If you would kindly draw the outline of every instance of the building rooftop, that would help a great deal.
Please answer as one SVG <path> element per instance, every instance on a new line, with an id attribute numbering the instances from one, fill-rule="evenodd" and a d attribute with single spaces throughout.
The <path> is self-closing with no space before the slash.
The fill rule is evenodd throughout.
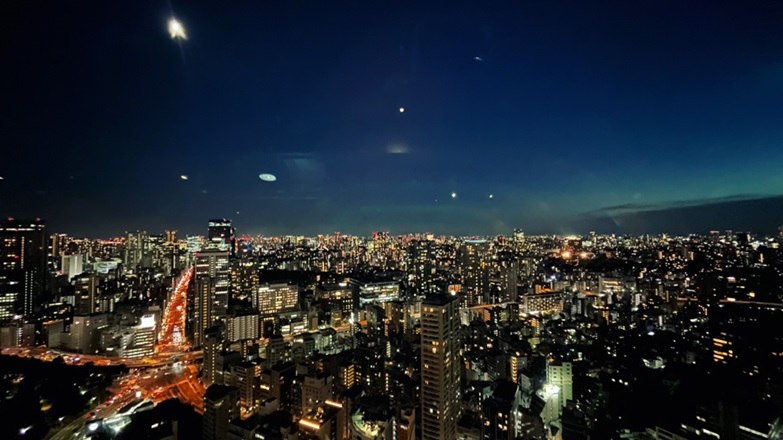
<path id="1" fill-rule="evenodd" d="M 208 399 L 213 401 L 221 399 L 227 396 L 232 392 L 239 389 L 235 387 L 216 384 L 209 386 L 204 395 L 204 399 Z"/>
<path id="2" fill-rule="evenodd" d="M 447 305 L 453 301 L 457 301 L 459 298 L 456 296 L 449 295 L 444 293 L 445 294 L 429 295 L 422 301 L 422 305 L 441 306 Z"/>

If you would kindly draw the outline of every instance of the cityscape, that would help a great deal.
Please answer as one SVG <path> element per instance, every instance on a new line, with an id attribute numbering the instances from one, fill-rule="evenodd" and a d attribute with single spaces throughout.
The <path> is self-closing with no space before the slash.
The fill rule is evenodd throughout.
<path id="1" fill-rule="evenodd" d="M 0 53 L 4 62 L 0 116 L 0 440 L 783 440 L 783 3 L 778 0 L 657 2 L 266 1 L 252 2 L 86 0 L 78 2 L 0 2 Z"/>
<path id="2" fill-rule="evenodd" d="M 712 231 L 704 235 L 617 236 L 592 233 L 582 236 L 533 236 L 516 229 L 510 236 L 471 237 L 375 232 L 369 238 L 342 234 L 270 237 L 241 235 L 227 218 L 207 221 L 204 235 L 179 236 L 174 229 L 157 235 L 138 230 L 110 239 L 90 239 L 48 233 L 43 220 L 6 219 L 0 225 L 3 253 L 2 354 L 17 361 L 4 367 L 5 412 L 18 415 L 4 423 L 7 432 L 53 438 L 356 439 L 531 439 L 616 438 L 645 439 L 716 438 L 775 439 L 783 435 L 780 413 L 783 391 L 783 283 L 783 226 L 778 236 L 761 236 L 739 231 Z M 88 371 L 72 385 L 83 395 L 70 407 L 44 387 L 27 389 L 25 367 L 32 361 L 37 367 Z M 29 408 L 15 402 L 34 394 Z"/>

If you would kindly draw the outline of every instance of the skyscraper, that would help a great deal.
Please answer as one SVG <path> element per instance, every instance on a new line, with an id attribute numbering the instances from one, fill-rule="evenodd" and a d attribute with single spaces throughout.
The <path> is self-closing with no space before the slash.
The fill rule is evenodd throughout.
<path id="1" fill-rule="evenodd" d="M 462 245 L 460 249 L 460 271 L 462 282 L 462 293 L 466 306 L 472 306 L 487 303 L 490 289 L 489 276 L 489 243 L 485 240 L 466 240 Z"/>
<path id="2" fill-rule="evenodd" d="M 83 273 L 76 277 L 73 282 L 75 293 L 74 313 L 77 315 L 87 315 L 97 312 L 96 308 L 98 297 L 98 286 L 100 282 L 100 277 L 93 273 Z"/>
<path id="3" fill-rule="evenodd" d="M 31 315 L 37 298 L 45 290 L 46 270 L 46 239 L 44 231 L 44 223 L 41 219 L 29 220 L 15 220 L 10 218 L 0 222 L 0 322 L 10 321 L 16 312 L 26 316 Z"/>
<path id="4" fill-rule="evenodd" d="M 195 255 L 194 288 L 188 306 L 188 323 L 194 344 L 199 347 L 203 344 L 204 330 L 213 325 L 218 321 L 225 317 L 227 311 L 229 290 L 228 252 L 211 248 L 200 252 Z"/>
<path id="5" fill-rule="evenodd" d="M 149 241 L 146 232 L 142 231 L 137 231 L 135 232 L 126 232 L 124 247 L 124 254 L 123 263 L 126 269 L 130 269 L 135 270 L 142 262 L 143 257 L 148 253 L 148 247 Z"/>
<path id="6" fill-rule="evenodd" d="M 413 287 L 418 294 L 428 294 L 435 291 L 435 286 L 436 271 L 434 245 L 432 241 L 428 240 L 417 240 L 411 243 L 408 249 L 407 258 L 408 256 L 407 268 L 409 285 Z"/>
<path id="7" fill-rule="evenodd" d="M 218 249 L 227 251 L 230 250 L 233 256 L 235 245 L 235 230 L 232 226 L 232 221 L 228 219 L 211 219 L 208 224 L 208 243 L 217 245 Z"/>
<path id="8" fill-rule="evenodd" d="M 222 339 L 223 339 L 219 328 L 213 327 L 204 331 L 203 342 L 203 380 L 205 385 L 209 386 L 216 383 L 218 375 L 217 374 L 217 357 L 223 348 Z"/>
<path id="9" fill-rule="evenodd" d="M 421 312 L 421 385 L 422 439 L 456 439 L 456 427 L 459 414 L 460 390 L 460 333 L 459 302 L 456 296 L 437 295 L 429 297 L 422 301 Z"/>

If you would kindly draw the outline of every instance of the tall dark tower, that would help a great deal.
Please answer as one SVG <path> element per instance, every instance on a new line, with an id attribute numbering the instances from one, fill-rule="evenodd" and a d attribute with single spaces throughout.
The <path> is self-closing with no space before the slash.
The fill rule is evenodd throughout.
<path id="1" fill-rule="evenodd" d="M 0 322 L 10 321 L 16 313 L 26 316 L 32 316 L 34 306 L 45 288 L 46 274 L 46 262 L 47 246 L 44 221 L 40 219 L 30 220 L 15 220 L 11 218 L 0 221 Z"/>

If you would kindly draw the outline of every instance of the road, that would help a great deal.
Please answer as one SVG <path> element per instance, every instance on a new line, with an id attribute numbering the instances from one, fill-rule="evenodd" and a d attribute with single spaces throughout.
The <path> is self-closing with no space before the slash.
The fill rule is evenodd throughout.
<path id="1" fill-rule="evenodd" d="M 161 330 L 159 334 L 157 352 L 181 352 L 187 350 L 187 342 L 184 335 L 186 320 L 187 292 L 190 281 L 193 275 L 194 269 L 191 268 L 184 271 L 170 293 L 165 307 L 161 325 Z"/>
<path id="2" fill-rule="evenodd" d="M 141 370 L 117 378 L 109 389 L 113 392 L 112 398 L 104 402 L 99 402 L 87 412 L 63 427 L 51 433 L 48 439 L 55 440 L 70 440 L 86 438 L 91 424 L 96 423 L 98 427 L 107 420 L 117 421 L 123 416 L 118 412 L 128 404 L 142 400 L 149 399 L 156 404 L 174 397 L 194 407 L 197 412 L 202 413 L 204 388 L 198 377 L 198 366 L 191 364 L 178 364 L 173 366 L 165 366 L 153 369 Z"/>
<path id="3" fill-rule="evenodd" d="M 50 349 L 44 346 L 38 347 L 21 347 L 5 348 L 0 352 L 4 355 L 33 358 L 45 361 L 51 361 L 58 357 L 62 357 L 68 365 L 84 365 L 91 363 L 97 366 L 117 366 L 124 365 L 129 368 L 154 368 L 166 365 L 170 365 L 178 361 L 194 362 L 202 357 L 202 351 L 174 352 L 163 352 L 143 358 L 126 358 L 74 353 L 56 349 Z"/>

